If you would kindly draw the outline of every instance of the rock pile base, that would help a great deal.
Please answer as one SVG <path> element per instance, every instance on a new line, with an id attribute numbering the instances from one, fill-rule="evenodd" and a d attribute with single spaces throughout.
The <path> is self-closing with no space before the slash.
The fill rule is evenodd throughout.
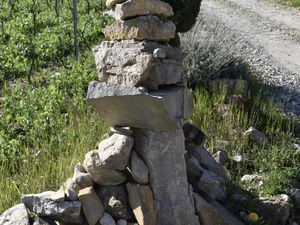
<path id="1" fill-rule="evenodd" d="M 169 46 L 168 41 L 175 37 L 176 26 L 167 18 L 173 15 L 172 8 L 166 3 L 159 0 L 107 0 L 107 6 L 112 10 L 107 13 L 116 17 L 116 23 L 104 30 L 107 39 L 112 40 L 103 43 L 94 49 L 97 70 L 100 82 L 94 81 L 89 84 L 87 101 L 111 127 L 111 132 L 99 143 L 98 148 L 87 153 L 83 162 L 75 166 L 74 175 L 56 192 L 50 191 L 33 195 L 22 196 L 22 203 L 10 209 L 0 216 L 0 224 L 5 225 L 53 224 L 68 225 L 72 224 L 105 225 L 211 225 L 237 225 L 242 224 L 220 205 L 215 201 L 224 199 L 227 183 L 229 178 L 226 172 L 202 145 L 206 137 L 202 131 L 190 124 L 184 124 L 184 120 L 192 113 L 193 107 L 192 95 L 186 87 L 182 77 L 182 54 L 180 49 Z M 29 218 L 29 211 L 33 213 L 37 218 Z"/>

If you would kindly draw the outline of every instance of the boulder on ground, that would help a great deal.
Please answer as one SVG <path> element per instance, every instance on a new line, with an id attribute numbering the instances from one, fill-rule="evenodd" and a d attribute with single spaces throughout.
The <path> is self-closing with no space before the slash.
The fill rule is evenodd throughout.
<path id="1" fill-rule="evenodd" d="M 54 201 L 49 199 L 42 199 L 42 198 L 37 201 L 34 204 L 32 211 L 33 212 L 40 216 L 50 217 L 51 218 L 60 222 L 65 223 L 71 223 L 78 224 L 82 223 L 83 219 L 81 216 L 81 203 L 77 201 L 73 201 L 57 202 Z"/>
<path id="2" fill-rule="evenodd" d="M 22 203 L 21 203 L 7 210 L 1 215 L 0 216 L 0 224 L 3 225 L 30 225 L 29 219 L 28 212 L 24 204 Z"/>
<path id="3" fill-rule="evenodd" d="M 57 191 L 48 191 L 37 194 L 33 194 L 23 195 L 21 198 L 22 203 L 24 203 L 27 208 L 32 211 L 33 209 L 33 208 L 37 202 L 42 202 L 46 200 L 48 200 L 56 202 L 64 202 L 65 198 L 65 194 L 63 190 L 59 190 Z"/>
<path id="4" fill-rule="evenodd" d="M 244 132 L 244 135 L 249 137 L 250 139 L 258 144 L 263 146 L 264 145 L 270 144 L 269 143 L 269 142 L 265 134 L 259 131 L 255 128 L 254 127 L 250 127 L 247 131 Z"/>
<path id="5" fill-rule="evenodd" d="M 219 176 L 222 180 L 221 184 L 227 184 L 227 183 L 229 180 L 229 176 L 224 168 L 217 163 L 212 156 L 208 150 L 203 147 L 199 146 L 198 146 L 193 150 L 189 152 L 196 157 L 200 165 L 205 169 L 214 173 Z"/>
<path id="6" fill-rule="evenodd" d="M 126 182 L 127 178 L 123 173 L 117 170 L 109 169 L 105 168 L 102 161 L 100 159 L 98 150 L 94 150 L 89 152 L 85 155 L 85 159 L 83 163 L 83 166 L 85 169 L 91 176 L 94 182 L 100 185 L 117 185 Z"/>
<path id="7" fill-rule="evenodd" d="M 270 222 L 271 225 L 285 225 L 289 217 L 290 213 L 290 203 L 284 199 L 280 196 L 276 197 L 264 198 L 257 198 L 252 200 L 252 204 L 253 210 Z"/>
<path id="8" fill-rule="evenodd" d="M 167 43 L 171 39 L 175 37 L 175 32 L 176 28 L 175 24 L 171 21 L 167 20 L 162 20 L 156 16 L 150 15 L 145 16 L 141 16 L 131 19 L 124 21 L 117 21 L 112 25 L 103 29 L 103 32 L 107 40 L 130 40 L 132 39 L 141 41 L 146 40 L 152 41 L 163 42 Z"/>

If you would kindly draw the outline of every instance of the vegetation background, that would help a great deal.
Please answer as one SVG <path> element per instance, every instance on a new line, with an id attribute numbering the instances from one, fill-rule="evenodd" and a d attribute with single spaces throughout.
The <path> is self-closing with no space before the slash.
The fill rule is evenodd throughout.
<path id="1" fill-rule="evenodd" d="M 103 0 L 78 0 L 77 8 L 78 28 L 77 37 L 78 59 L 74 59 L 74 35 L 73 30 L 74 8 L 71 1 L 63 0 L 10 0 L 0 2 L 0 173 L 0 213 L 18 203 L 22 194 L 33 193 L 57 189 L 72 175 L 74 166 L 83 159 L 85 153 L 93 149 L 102 136 L 108 129 L 107 125 L 86 105 L 85 98 L 88 83 L 96 78 L 94 60 L 91 49 L 103 40 L 102 29 L 113 21 L 101 14 L 105 9 Z M 232 177 L 232 181 L 227 193 L 242 189 L 254 195 L 273 195 L 290 192 L 292 180 L 300 180 L 300 172 L 298 166 L 300 162 L 300 151 L 295 149 L 295 143 L 299 142 L 299 136 L 295 131 L 293 121 L 287 120 L 273 103 L 265 100 L 264 92 L 267 88 L 253 78 L 249 80 L 250 88 L 244 99 L 242 108 L 237 102 L 227 102 L 226 114 L 219 111 L 228 95 L 226 88 L 212 89 L 208 87 L 211 80 L 220 78 L 220 68 L 233 60 L 234 47 L 215 41 L 215 37 L 210 35 L 210 30 L 219 28 L 199 21 L 189 33 L 181 36 L 183 48 L 186 54 L 184 65 L 184 72 L 192 85 L 195 97 L 195 111 L 190 121 L 202 129 L 209 136 L 206 146 L 212 153 L 221 148 L 227 153 L 228 159 L 226 166 Z M 243 134 L 251 125 L 267 134 L 271 144 L 266 146 L 260 146 L 250 141 Z M 246 174 L 258 174 L 263 177 L 263 185 L 241 183 L 240 178 Z M 247 70 L 236 70 L 234 79 L 243 79 Z M 244 159 L 238 163 L 231 158 L 240 154 Z"/>

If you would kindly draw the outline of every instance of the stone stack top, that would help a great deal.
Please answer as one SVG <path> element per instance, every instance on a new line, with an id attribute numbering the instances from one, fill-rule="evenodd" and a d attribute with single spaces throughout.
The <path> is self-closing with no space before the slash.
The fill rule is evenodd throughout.
<path id="1" fill-rule="evenodd" d="M 109 15 L 116 19 L 115 23 L 109 27 L 105 28 L 103 31 L 107 40 L 128 40 L 132 39 L 141 41 L 142 40 L 146 40 L 155 41 L 159 42 L 166 43 L 171 39 L 175 37 L 176 26 L 173 22 L 166 19 L 169 17 L 174 15 L 172 7 L 169 4 L 159 0 L 130 0 L 126 1 L 114 0 L 107 0 L 106 5 L 111 10 L 105 13 Z"/>
<path id="2" fill-rule="evenodd" d="M 116 19 L 117 20 L 124 20 L 139 16 L 148 15 L 155 15 L 159 17 L 160 18 L 165 19 L 169 17 L 174 15 L 172 7 L 167 3 L 159 0 L 130 0 L 123 2 L 119 4 L 115 3 L 114 6 L 112 3 L 116 1 L 107 0 L 106 2 L 108 6 L 111 10 L 107 13 Z"/>

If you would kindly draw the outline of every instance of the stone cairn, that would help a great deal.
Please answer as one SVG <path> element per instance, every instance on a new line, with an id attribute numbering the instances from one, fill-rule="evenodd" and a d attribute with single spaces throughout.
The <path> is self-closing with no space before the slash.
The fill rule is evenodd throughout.
<path id="1" fill-rule="evenodd" d="M 159 0 L 107 0 L 108 13 L 117 20 L 113 25 L 103 30 L 107 40 L 95 47 L 94 52 L 99 80 L 90 83 L 87 96 L 87 101 L 111 127 L 111 131 L 99 144 L 97 149 L 87 153 L 84 162 L 75 167 L 74 175 L 57 191 L 49 191 L 38 194 L 25 195 L 21 199 L 22 203 L 4 212 L 0 217 L 0 225 L 45 225 L 49 224 L 128 225 L 237 225 L 242 224 L 215 200 L 225 199 L 225 188 L 229 178 L 226 172 L 213 158 L 203 146 L 205 136 L 199 129 L 188 123 L 184 124 L 184 119 L 192 113 L 193 99 L 182 78 L 182 53 L 179 48 L 171 47 L 168 43 L 175 35 L 176 27 L 168 18 L 174 14 L 170 5 Z"/>

